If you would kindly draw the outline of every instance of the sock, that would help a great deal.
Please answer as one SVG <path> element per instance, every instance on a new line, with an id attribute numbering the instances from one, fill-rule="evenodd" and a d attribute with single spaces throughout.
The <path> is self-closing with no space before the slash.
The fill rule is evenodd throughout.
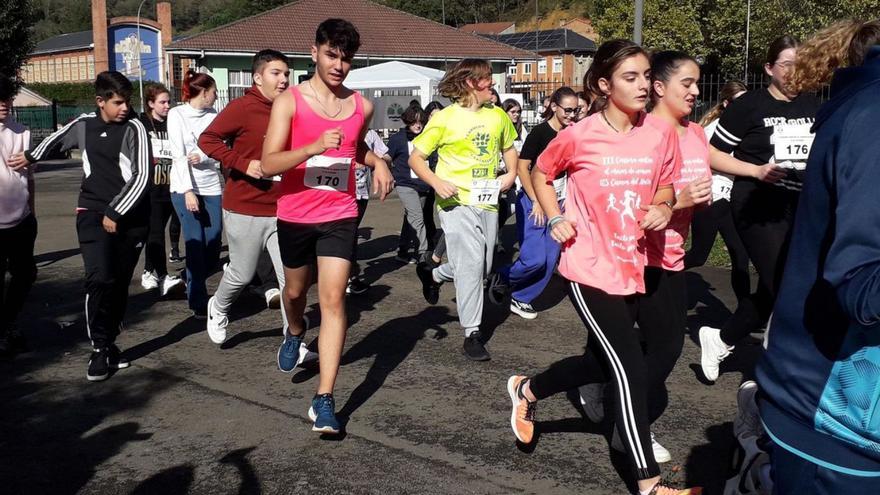
<path id="1" fill-rule="evenodd" d="M 479 331 L 479 327 L 474 327 L 470 328 L 466 328 L 464 332 L 466 338 L 472 336 L 472 334 Z"/>

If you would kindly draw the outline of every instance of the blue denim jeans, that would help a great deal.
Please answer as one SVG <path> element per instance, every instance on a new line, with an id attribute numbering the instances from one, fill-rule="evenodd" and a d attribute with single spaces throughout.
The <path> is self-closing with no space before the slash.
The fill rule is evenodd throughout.
<path id="1" fill-rule="evenodd" d="M 193 213 L 186 209 L 184 194 L 172 193 L 171 198 L 176 212 L 180 220 L 186 249 L 186 256 L 187 296 L 190 309 L 199 313 L 203 313 L 207 310 L 208 295 L 205 281 L 216 267 L 219 260 L 222 240 L 222 223 L 221 196 L 198 196 L 199 206 L 199 212 Z"/>

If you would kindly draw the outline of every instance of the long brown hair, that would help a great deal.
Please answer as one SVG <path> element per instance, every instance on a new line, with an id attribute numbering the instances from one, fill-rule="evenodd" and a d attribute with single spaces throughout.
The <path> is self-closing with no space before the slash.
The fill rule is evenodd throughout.
<path id="1" fill-rule="evenodd" d="M 607 97 L 600 88 L 599 79 L 611 80 L 614 72 L 625 60 L 638 55 L 643 55 L 646 59 L 650 59 L 646 51 L 640 46 L 632 41 L 621 39 L 613 39 L 601 44 L 597 51 L 592 64 L 585 75 L 583 83 L 584 88 L 594 94 L 599 95 L 593 104 L 598 112 L 607 106 Z"/>
<path id="2" fill-rule="evenodd" d="M 491 78 L 492 72 L 490 64 L 485 59 L 465 58 L 454 65 L 444 76 L 437 86 L 439 93 L 451 101 L 465 105 L 469 105 L 470 93 L 471 89 L 466 82 L 471 81 L 472 84 L 482 79 Z"/>
<path id="3" fill-rule="evenodd" d="M 720 117 L 727 105 L 735 99 L 736 95 L 747 90 L 745 84 L 737 80 L 726 82 L 719 92 L 719 102 L 707 112 L 701 119 L 699 124 L 704 127 Z"/>
<path id="4" fill-rule="evenodd" d="M 188 101 L 198 96 L 203 92 L 211 88 L 216 88 L 216 81 L 210 76 L 204 73 L 198 73 L 190 68 L 187 72 L 182 85 L 182 97 L 184 101 Z"/>

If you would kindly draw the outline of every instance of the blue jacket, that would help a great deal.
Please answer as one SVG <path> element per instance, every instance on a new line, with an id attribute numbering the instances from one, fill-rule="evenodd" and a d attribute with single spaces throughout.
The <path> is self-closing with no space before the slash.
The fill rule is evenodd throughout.
<path id="1" fill-rule="evenodd" d="M 841 69 L 835 73 L 831 88 L 832 99 L 821 107 L 814 125 L 815 135 L 806 170 L 806 177 L 798 208 L 789 252 L 768 335 L 768 348 L 758 363 L 759 407 L 766 430 L 778 445 L 823 467 L 857 476 L 880 476 L 880 200 L 880 45 L 872 48 L 863 66 Z"/>
<path id="2" fill-rule="evenodd" d="M 419 192 L 431 192 L 431 187 L 421 179 L 412 177 L 410 168 L 408 162 L 410 154 L 405 126 L 397 133 L 391 136 L 388 141 L 389 155 L 392 159 L 392 174 L 396 184 L 399 187 L 409 187 L 414 189 Z M 434 162 L 437 158 L 433 155 L 429 158 L 429 162 Z"/>

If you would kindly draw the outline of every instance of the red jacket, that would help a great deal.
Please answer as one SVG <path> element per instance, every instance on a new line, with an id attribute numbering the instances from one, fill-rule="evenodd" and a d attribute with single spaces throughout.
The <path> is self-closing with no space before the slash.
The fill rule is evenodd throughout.
<path id="1" fill-rule="evenodd" d="M 222 206 L 226 210 L 245 215 L 264 217 L 276 217 L 276 205 L 280 190 L 280 182 L 266 179 L 256 179 L 246 174 L 250 160 L 260 160 L 262 148 L 269 122 L 272 102 L 263 96 L 256 86 L 252 86 L 245 95 L 230 102 L 199 137 L 198 144 L 200 149 L 210 157 L 219 161 L 226 168 L 226 183 L 223 195 Z"/>

